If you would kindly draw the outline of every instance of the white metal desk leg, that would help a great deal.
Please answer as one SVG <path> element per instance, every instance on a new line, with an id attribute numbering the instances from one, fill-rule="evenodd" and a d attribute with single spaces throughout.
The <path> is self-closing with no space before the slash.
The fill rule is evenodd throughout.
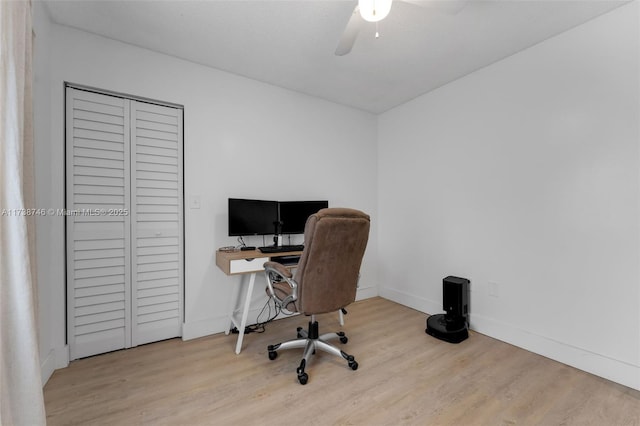
<path id="1" fill-rule="evenodd" d="M 256 273 L 254 272 L 250 274 L 249 286 L 247 291 L 242 313 L 242 316 L 240 326 L 238 329 L 238 338 L 235 353 L 239 354 L 241 351 L 244 333 L 247 323 L 248 313 L 250 308 L 253 290 L 255 282 Z"/>
<path id="2" fill-rule="evenodd" d="M 225 330 L 225 335 L 229 335 L 234 324 L 234 314 L 236 303 L 240 299 L 241 295 L 241 291 L 242 285 L 238 285 L 233 287 L 235 288 L 230 292 L 228 304 L 227 326 Z"/>
<path id="3" fill-rule="evenodd" d="M 342 309 L 339 309 L 339 321 L 341 326 L 344 326 L 344 315 Z"/>

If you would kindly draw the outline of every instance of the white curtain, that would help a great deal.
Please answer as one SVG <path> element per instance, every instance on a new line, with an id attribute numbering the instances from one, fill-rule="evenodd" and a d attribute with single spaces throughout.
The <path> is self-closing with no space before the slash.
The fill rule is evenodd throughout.
<path id="1" fill-rule="evenodd" d="M 43 399 L 35 313 L 36 309 L 34 239 L 34 210 L 34 184 L 32 114 L 32 31 L 31 4 L 29 0 L 0 0 L 0 272 L 0 425 L 44 425 L 46 421 Z"/>

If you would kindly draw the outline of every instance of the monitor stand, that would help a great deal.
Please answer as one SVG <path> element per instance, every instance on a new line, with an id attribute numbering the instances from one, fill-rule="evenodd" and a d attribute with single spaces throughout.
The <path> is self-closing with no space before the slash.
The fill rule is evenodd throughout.
<path id="1" fill-rule="evenodd" d="M 273 245 L 274 247 L 278 247 L 282 245 L 281 243 L 281 239 L 282 237 L 279 233 L 281 222 L 275 220 L 274 225 L 274 235 L 273 240 L 274 244 Z"/>

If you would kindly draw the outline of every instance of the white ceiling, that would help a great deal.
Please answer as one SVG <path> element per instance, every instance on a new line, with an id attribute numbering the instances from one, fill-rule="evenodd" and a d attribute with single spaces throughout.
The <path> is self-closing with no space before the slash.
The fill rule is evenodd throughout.
<path id="1" fill-rule="evenodd" d="M 617 0 L 496 0 L 470 0 L 461 11 L 453 15 L 440 12 L 437 7 L 421 7 L 395 0 L 389 16 L 379 24 L 380 38 L 374 39 L 375 24 L 366 24 L 360 33 L 350 54 L 341 57 L 333 55 L 339 39 L 357 2 L 353 0 L 247 1 L 243 0 L 223 1 L 218 0 L 196 1 L 45 0 L 54 22 L 307 94 L 375 113 L 383 112 L 449 82 L 591 19 L 625 3 Z"/>

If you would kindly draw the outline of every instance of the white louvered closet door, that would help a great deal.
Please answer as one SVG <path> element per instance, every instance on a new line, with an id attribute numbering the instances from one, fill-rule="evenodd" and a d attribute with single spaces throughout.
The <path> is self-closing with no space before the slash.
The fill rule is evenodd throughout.
<path id="1" fill-rule="evenodd" d="M 183 274 L 182 269 L 182 110 L 67 87 L 66 124 L 67 222 L 67 311 L 70 358 L 75 359 L 181 335 Z"/>
<path id="2" fill-rule="evenodd" d="M 133 346 L 178 336 L 181 332 L 182 314 L 182 228 L 182 110 L 140 102 L 133 102 L 131 110 L 132 124 L 132 193 L 133 255 L 132 296 Z"/>
<path id="3" fill-rule="evenodd" d="M 132 346 L 129 325 L 131 316 L 130 295 L 131 290 L 130 269 L 130 215 L 105 214 L 111 208 L 115 212 L 128 208 L 130 193 L 130 152 L 129 102 L 124 99 L 71 89 L 67 89 L 66 121 L 67 143 L 66 155 L 67 189 L 67 240 L 68 336 L 71 360 L 78 358 Z"/>

